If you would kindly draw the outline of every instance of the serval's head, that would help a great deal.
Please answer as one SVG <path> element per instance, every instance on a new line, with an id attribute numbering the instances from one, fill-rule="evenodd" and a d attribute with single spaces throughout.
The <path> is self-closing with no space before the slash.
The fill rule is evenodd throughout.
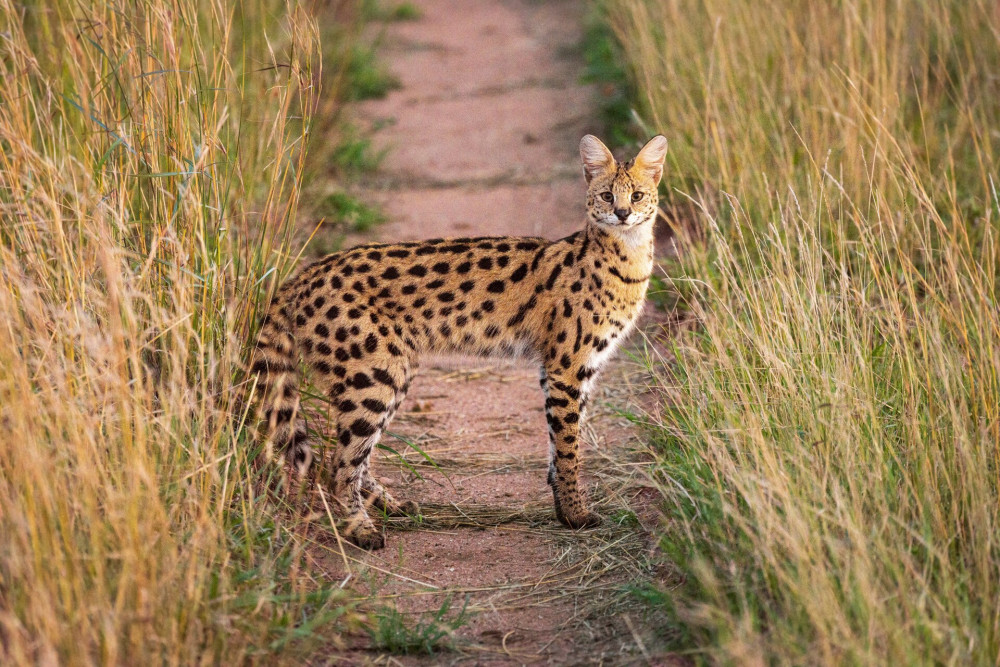
<path id="1" fill-rule="evenodd" d="M 646 143 L 633 160 L 618 162 L 604 144 L 593 135 L 585 135 L 580 142 L 580 151 L 585 178 L 588 184 L 587 201 L 588 218 L 591 223 L 607 229 L 626 230 L 653 222 L 656 218 L 658 199 L 657 187 L 661 178 L 668 141 L 661 135 L 655 136 Z"/>

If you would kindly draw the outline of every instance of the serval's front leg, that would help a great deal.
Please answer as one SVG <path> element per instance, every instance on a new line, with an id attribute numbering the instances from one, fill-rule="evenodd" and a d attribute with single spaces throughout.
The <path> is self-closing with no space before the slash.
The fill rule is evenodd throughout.
<path id="1" fill-rule="evenodd" d="M 601 521 L 601 516 L 587 508 L 579 487 L 579 450 L 580 422 L 582 413 L 581 398 L 581 383 L 571 376 L 550 367 L 541 371 L 541 384 L 546 396 L 545 406 L 550 438 L 550 457 L 548 481 L 553 490 L 557 519 L 570 528 L 586 528 L 598 525 Z"/>

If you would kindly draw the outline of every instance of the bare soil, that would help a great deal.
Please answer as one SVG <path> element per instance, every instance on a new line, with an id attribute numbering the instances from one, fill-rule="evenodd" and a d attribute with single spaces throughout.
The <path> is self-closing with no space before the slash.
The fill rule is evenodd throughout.
<path id="1" fill-rule="evenodd" d="M 375 615 L 387 604 L 401 611 L 409 627 L 428 621 L 450 596 L 454 615 L 465 604 L 471 615 L 443 649 L 430 656 L 405 656 L 381 650 L 367 634 L 350 638 L 350 645 L 314 659 L 316 664 L 669 664 L 677 660 L 664 650 L 664 619 L 651 616 L 627 589 L 656 579 L 660 561 L 651 532 L 661 520 L 643 474 L 648 463 L 636 441 L 642 434 L 623 416 L 648 398 L 642 365 L 620 359 L 605 374 L 583 434 L 584 481 L 594 507 L 606 517 L 604 526 L 588 531 L 569 531 L 556 521 L 546 477 L 547 431 L 535 366 L 470 359 L 428 358 L 383 443 L 400 454 L 379 451 L 375 471 L 399 499 L 415 500 L 422 505 L 422 519 L 387 519 L 387 548 L 370 554 L 318 533 L 309 557 L 328 580 L 343 580 L 365 600 L 361 607 Z M 387 24 L 381 54 L 403 85 L 385 99 L 361 104 L 360 115 L 388 155 L 369 195 L 379 202 L 390 221 L 375 230 L 377 239 L 401 240 L 460 235 L 529 235 L 558 238 L 579 229 L 584 219 L 584 185 L 576 150 L 581 135 L 599 130 L 593 119 L 596 91 L 579 83 L 582 4 L 571 0 L 532 2 L 528 0 L 419 0 L 420 20 Z"/>

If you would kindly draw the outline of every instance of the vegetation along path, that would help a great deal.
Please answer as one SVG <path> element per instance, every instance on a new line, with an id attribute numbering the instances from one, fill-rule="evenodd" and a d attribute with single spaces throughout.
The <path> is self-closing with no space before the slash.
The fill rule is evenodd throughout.
<path id="1" fill-rule="evenodd" d="M 372 554 L 338 543 L 319 543 L 311 556 L 330 579 L 351 577 L 353 587 L 372 596 L 365 606 L 377 618 L 375 637 L 357 637 L 337 661 L 372 662 L 619 664 L 659 662 L 656 626 L 628 590 L 654 576 L 655 550 L 649 531 L 659 519 L 643 486 L 643 462 L 630 448 L 637 435 L 621 415 L 643 386 L 637 365 L 621 360 L 607 371 L 586 429 L 584 479 L 595 509 L 607 518 L 602 528 L 573 532 L 556 522 L 546 481 L 547 432 L 536 368 L 526 363 L 434 358 L 426 360 L 383 444 L 399 454 L 382 449 L 374 470 L 399 498 L 420 502 L 423 520 L 391 519 L 385 549 Z M 368 194 L 380 203 L 389 221 L 374 232 L 379 239 L 393 241 L 445 236 L 515 234 L 560 238 L 583 225 L 585 187 L 576 148 L 582 134 L 593 131 L 594 90 L 580 83 L 581 3 L 494 0 L 463 4 L 460 13 L 449 0 L 421 0 L 418 19 L 388 25 L 382 55 L 403 85 L 385 99 L 361 104 L 360 114 L 388 155 Z M 457 627 L 449 640 L 438 635 Z M 417 657 L 433 647 L 434 657 Z"/>

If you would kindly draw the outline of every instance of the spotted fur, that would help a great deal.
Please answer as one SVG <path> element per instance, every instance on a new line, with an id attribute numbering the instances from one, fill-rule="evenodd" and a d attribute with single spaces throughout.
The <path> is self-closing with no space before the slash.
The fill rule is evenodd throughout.
<path id="1" fill-rule="evenodd" d="M 599 371 L 639 318 L 653 264 L 653 228 L 666 141 L 661 135 L 650 140 L 633 160 L 620 164 L 597 138 L 587 135 L 579 146 L 586 180 L 588 221 L 583 229 L 563 239 L 499 237 L 433 239 L 419 242 L 365 245 L 330 255 L 309 265 L 282 286 L 267 313 L 251 363 L 262 404 L 267 459 L 281 449 L 292 468 L 304 473 L 314 459 L 299 406 L 298 363 L 300 356 L 335 408 L 335 427 L 340 446 L 330 461 L 334 495 L 347 511 L 347 536 L 363 548 L 381 548 L 385 541 L 366 511 L 366 498 L 389 512 L 414 512 L 415 505 L 398 503 L 370 474 L 371 452 L 404 398 L 422 352 L 449 351 L 479 354 L 525 354 L 538 361 L 551 446 L 548 479 L 553 491 L 557 518 L 572 529 L 598 525 L 600 516 L 586 508 L 578 484 L 580 426 Z"/>

